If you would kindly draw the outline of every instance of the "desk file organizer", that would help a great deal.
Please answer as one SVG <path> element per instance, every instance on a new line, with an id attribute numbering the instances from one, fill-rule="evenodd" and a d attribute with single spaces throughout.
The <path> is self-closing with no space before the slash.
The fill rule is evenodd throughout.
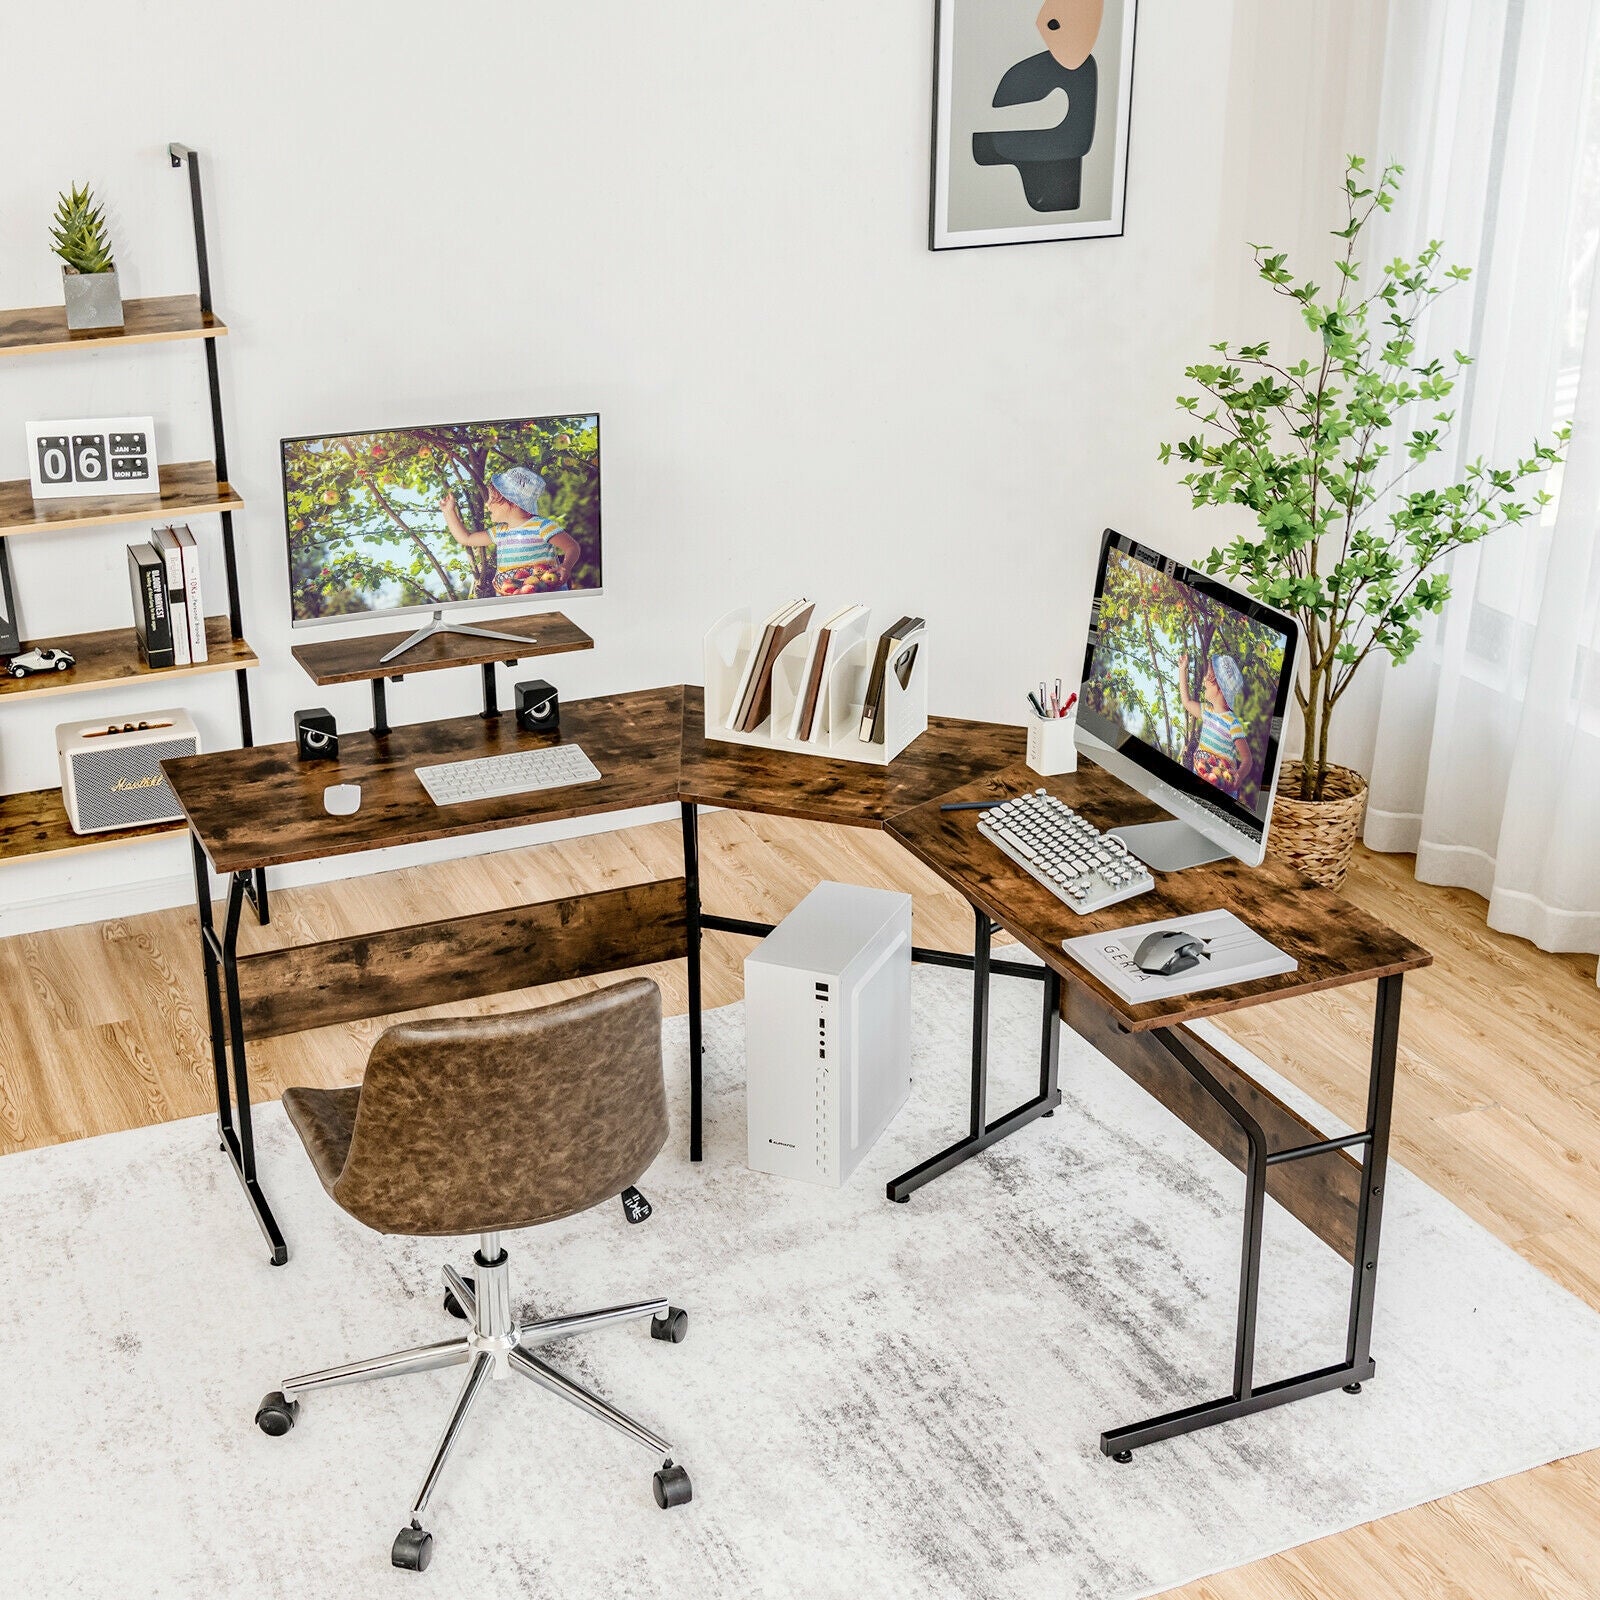
<path id="1" fill-rule="evenodd" d="M 870 626 L 870 615 L 860 623 L 860 636 L 844 647 L 830 667 L 819 700 L 816 726 L 810 740 L 791 738 L 781 731 L 789 727 L 797 696 L 804 692 L 804 670 L 815 629 L 794 639 L 777 658 L 773 668 L 771 714 L 751 733 L 732 731 L 725 724 L 751 651 L 760 645 L 763 629 L 746 606 L 724 615 L 707 634 L 704 641 L 705 737 L 710 740 L 810 754 L 883 766 L 891 762 L 927 729 L 927 629 L 914 638 L 915 654 L 903 683 L 891 656 L 879 715 L 884 729 L 883 743 L 862 742 L 858 730 L 879 633 Z"/>

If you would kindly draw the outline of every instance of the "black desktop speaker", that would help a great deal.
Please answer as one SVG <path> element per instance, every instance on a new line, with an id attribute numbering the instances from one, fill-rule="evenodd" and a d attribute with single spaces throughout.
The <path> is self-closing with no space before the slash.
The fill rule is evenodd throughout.
<path id="1" fill-rule="evenodd" d="M 534 733 L 559 733 L 559 693 L 552 684 L 542 679 L 520 682 L 514 686 L 517 725 L 523 730 Z"/>
<path id="2" fill-rule="evenodd" d="M 323 707 L 296 711 L 294 718 L 296 738 L 300 760 L 338 759 L 338 736 L 336 722 L 332 713 Z"/>

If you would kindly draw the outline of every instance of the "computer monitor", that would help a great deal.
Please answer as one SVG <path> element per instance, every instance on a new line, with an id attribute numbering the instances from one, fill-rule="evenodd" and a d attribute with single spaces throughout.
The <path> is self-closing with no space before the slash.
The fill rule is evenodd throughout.
<path id="1" fill-rule="evenodd" d="M 580 414 L 420 426 L 284 439 L 281 448 L 293 625 L 300 626 L 366 615 L 433 611 L 433 620 L 387 657 L 387 661 L 436 631 L 527 642 L 519 636 L 444 620 L 444 610 L 469 604 L 520 604 L 558 594 L 599 593 L 602 579 L 599 416 Z"/>
<path id="2" fill-rule="evenodd" d="M 1297 664 L 1301 630 L 1294 619 L 1109 529 L 1104 533 L 1084 665 L 1075 738 L 1080 751 L 1172 814 L 1169 821 L 1112 829 L 1134 854 L 1156 870 L 1175 870 L 1232 855 L 1254 866 L 1263 859 L 1282 753 L 1282 736 Z"/>

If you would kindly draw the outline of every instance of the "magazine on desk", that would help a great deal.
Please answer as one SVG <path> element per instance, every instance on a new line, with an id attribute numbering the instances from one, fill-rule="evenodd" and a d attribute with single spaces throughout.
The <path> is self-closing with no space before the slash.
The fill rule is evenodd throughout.
<path id="1" fill-rule="evenodd" d="M 1240 983 L 1296 970 L 1298 961 L 1262 937 L 1232 913 L 1221 910 L 1143 923 L 1141 925 L 1063 940 L 1064 951 L 1122 999 L 1137 1004 Z M 1149 934 L 1181 930 L 1206 944 L 1207 954 L 1195 967 L 1169 977 L 1142 972 L 1135 964 L 1135 953 Z"/>

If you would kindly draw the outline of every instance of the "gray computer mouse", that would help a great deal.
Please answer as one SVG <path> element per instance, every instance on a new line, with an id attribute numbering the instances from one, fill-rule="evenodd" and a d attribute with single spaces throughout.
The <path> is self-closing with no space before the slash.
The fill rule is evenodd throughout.
<path id="1" fill-rule="evenodd" d="M 1152 975 L 1168 977 L 1179 975 L 1198 965 L 1201 960 L 1210 957 L 1205 942 L 1182 930 L 1168 930 L 1150 934 L 1140 944 L 1135 953 L 1135 964 L 1142 971 Z"/>

